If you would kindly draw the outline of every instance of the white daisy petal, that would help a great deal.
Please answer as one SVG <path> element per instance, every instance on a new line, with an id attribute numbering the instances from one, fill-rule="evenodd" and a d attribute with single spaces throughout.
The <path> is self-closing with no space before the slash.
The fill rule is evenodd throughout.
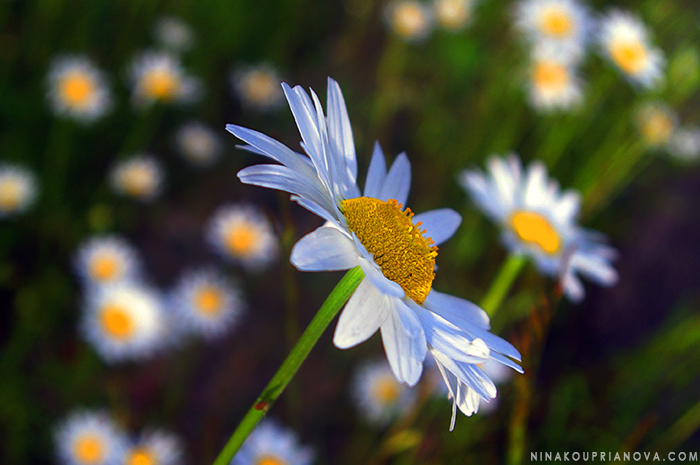
<path id="1" fill-rule="evenodd" d="M 344 349 L 352 347 L 363 342 L 373 335 L 383 323 L 387 317 L 391 308 L 389 297 L 382 294 L 365 277 L 342 311 L 335 330 L 333 342 L 339 348 Z"/>
<path id="2" fill-rule="evenodd" d="M 334 143 L 338 154 L 342 154 L 346 164 L 348 179 L 354 185 L 357 177 L 357 164 L 352 129 L 348 115 L 344 99 L 338 83 L 329 76 L 327 93 L 328 105 L 328 120 L 329 142 Z"/>
<path id="3" fill-rule="evenodd" d="M 413 386 L 417 383 L 422 372 L 422 364 L 427 350 L 425 334 L 418 318 L 406 305 L 396 299 L 392 301 L 393 311 L 381 326 L 382 339 L 387 357 L 392 370 L 399 381 Z"/>
<path id="4" fill-rule="evenodd" d="M 375 142 L 373 153 L 369 166 L 365 186 L 364 193 L 365 197 L 380 198 L 383 185 L 386 177 L 387 171 L 385 158 L 382 150 L 378 142 Z"/>
<path id="5" fill-rule="evenodd" d="M 346 270 L 358 265 L 357 252 L 351 239 L 337 228 L 322 226 L 299 240 L 292 249 L 290 260 L 294 266 L 303 271 L 323 271 Z"/>
<path id="6" fill-rule="evenodd" d="M 411 168 L 409 160 L 405 153 L 400 153 L 394 161 L 385 179 L 379 199 L 384 200 L 395 199 L 400 204 L 405 205 L 407 200 L 410 187 L 411 175 Z"/>
<path id="7" fill-rule="evenodd" d="M 435 245 L 438 246 L 454 235 L 462 221 L 461 215 L 452 209 L 446 208 L 444 209 L 434 210 L 422 213 L 414 216 L 413 220 L 415 224 L 422 222 L 421 228 L 427 231 L 423 236 L 432 239 Z"/>

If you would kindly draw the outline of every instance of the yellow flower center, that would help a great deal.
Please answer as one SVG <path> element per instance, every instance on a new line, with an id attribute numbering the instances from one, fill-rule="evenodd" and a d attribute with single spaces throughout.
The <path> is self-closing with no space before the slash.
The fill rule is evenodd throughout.
<path id="1" fill-rule="evenodd" d="M 132 167 L 124 172 L 122 180 L 123 180 L 123 186 L 125 191 L 129 194 L 136 197 L 146 196 L 152 192 L 154 188 L 154 179 L 151 171 L 142 167 Z"/>
<path id="2" fill-rule="evenodd" d="M 272 97 L 277 89 L 277 85 L 268 74 L 260 71 L 252 71 L 246 81 L 247 96 L 253 101 L 259 103 L 267 103 Z"/>
<path id="3" fill-rule="evenodd" d="M 438 19 L 442 25 L 450 29 L 457 29 L 463 26 L 468 20 L 470 16 L 470 11 L 467 6 L 466 1 L 462 0 L 442 0 L 436 4 Z"/>
<path id="4" fill-rule="evenodd" d="M 558 233 L 545 217 L 539 214 L 527 211 L 520 211 L 513 214 L 511 218 L 511 225 L 517 234 L 524 242 L 536 244 L 549 254 L 553 254 L 559 250 L 561 243 Z"/>
<path id="5" fill-rule="evenodd" d="M 65 102 L 72 106 L 81 107 L 88 105 L 95 90 L 95 85 L 89 77 L 82 73 L 78 72 L 74 72 L 69 74 L 62 79 L 60 86 L 60 92 Z"/>
<path id="6" fill-rule="evenodd" d="M 108 304 L 101 310 L 101 322 L 104 329 L 109 336 L 119 339 L 123 339 L 126 338 L 132 334 L 134 329 L 134 323 L 130 314 L 125 309 L 118 305 L 114 304 Z"/>
<path id="7" fill-rule="evenodd" d="M 16 210 L 21 202 L 21 196 L 20 194 L 21 190 L 20 183 L 12 179 L 6 179 L 0 183 L 0 210 L 5 211 L 11 211 Z"/>
<path id="8" fill-rule="evenodd" d="M 171 100 L 174 98 L 180 87 L 180 79 L 171 72 L 167 70 L 153 70 L 144 76 L 143 81 L 143 88 L 146 96 L 154 99 L 158 99 L 166 101 Z"/>
<path id="9" fill-rule="evenodd" d="M 117 261 L 112 256 L 101 256 L 94 258 L 91 268 L 91 274 L 96 280 L 103 281 L 109 281 L 113 279 L 117 273 L 118 269 Z"/>
<path id="10" fill-rule="evenodd" d="M 232 254 L 238 256 L 244 256 L 249 254 L 252 250 L 255 243 L 255 231 L 249 224 L 241 224 L 231 228 L 230 228 L 225 237 L 225 245 Z"/>
<path id="11" fill-rule="evenodd" d="M 419 6 L 411 4 L 406 4 L 395 7 L 393 21 L 395 29 L 398 35 L 409 38 L 419 34 L 425 29 L 427 20 L 422 10 Z"/>
<path id="12" fill-rule="evenodd" d="M 378 382 L 375 388 L 375 394 L 379 400 L 383 403 L 388 404 L 397 401 L 399 394 L 399 388 L 398 384 L 394 379 L 390 378 L 385 378 Z"/>
<path id="13" fill-rule="evenodd" d="M 673 132 L 673 122 L 669 116 L 660 111 L 655 111 L 654 113 L 648 116 L 642 128 L 642 134 L 648 143 L 654 145 L 660 145 L 667 141 Z"/>
<path id="14" fill-rule="evenodd" d="M 276 456 L 270 455 L 263 455 L 258 457 L 254 465 L 287 465 L 287 461 L 283 460 L 283 459 Z"/>
<path id="15" fill-rule="evenodd" d="M 617 40 L 611 46 L 611 55 L 616 64 L 624 71 L 633 74 L 639 72 L 644 67 L 647 57 L 647 51 L 645 47 L 640 41 L 636 40 L 627 41 L 621 40 Z"/>
<path id="16" fill-rule="evenodd" d="M 561 8 L 554 7 L 548 9 L 542 14 L 541 23 L 541 29 L 545 34 L 559 38 L 563 38 L 568 36 L 572 33 L 573 27 L 573 22 L 569 14 Z"/>
<path id="17" fill-rule="evenodd" d="M 223 301 L 221 293 L 219 290 L 210 286 L 201 288 L 196 294 L 195 299 L 195 307 L 202 313 L 212 316 L 217 314 L 220 312 Z"/>
<path id="18" fill-rule="evenodd" d="M 101 442 L 98 438 L 91 436 L 86 436 L 78 439 L 74 445 L 74 452 L 77 459 L 81 462 L 87 464 L 95 464 L 101 462 L 103 455 L 103 447 Z"/>
<path id="19" fill-rule="evenodd" d="M 408 209 L 401 211 L 402 206 L 395 200 L 383 201 L 374 198 L 361 197 L 342 201 L 342 205 L 349 229 L 354 232 L 367 251 L 373 255 L 375 263 L 379 265 L 384 276 L 388 279 L 400 285 L 408 297 L 421 305 L 430 291 L 434 275 L 435 259 L 438 250 L 431 239 L 422 237 L 425 231 L 419 229 L 420 222 L 414 225 L 412 221 L 413 213 Z"/>
<path id="20" fill-rule="evenodd" d="M 533 80 L 537 88 L 555 91 L 560 90 L 568 84 L 569 77 L 566 67 L 556 62 L 541 62 L 536 64 L 533 73 Z"/>
<path id="21" fill-rule="evenodd" d="M 130 452 L 126 460 L 126 465 L 157 465 L 156 458 L 148 451 L 144 449 L 135 449 Z"/>

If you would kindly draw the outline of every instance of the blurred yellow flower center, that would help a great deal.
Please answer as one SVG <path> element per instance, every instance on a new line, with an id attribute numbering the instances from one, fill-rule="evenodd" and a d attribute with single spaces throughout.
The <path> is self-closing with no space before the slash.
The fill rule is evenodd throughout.
<path id="1" fill-rule="evenodd" d="M 172 72 L 165 70 L 153 70 L 144 76 L 143 81 L 143 87 L 145 95 L 154 99 L 167 100 L 173 99 L 180 87 L 180 80 Z"/>
<path id="2" fill-rule="evenodd" d="M 673 131 L 673 121 L 668 115 L 660 111 L 656 111 L 648 116 L 642 128 L 642 132 L 644 137 L 649 144 L 656 145 L 666 142 L 670 137 Z"/>
<path id="3" fill-rule="evenodd" d="M 630 73 L 637 73 L 644 67 L 647 57 L 647 52 L 645 46 L 638 40 L 627 41 L 621 40 L 617 40 L 611 46 L 611 55 L 616 64 L 624 71 Z"/>
<path id="4" fill-rule="evenodd" d="M 153 173 L 148 169 L 141 167 L 133 167 L 123 173 L 123 186 L 126 192 L 133 196 L 139 197 L 142 196 L 146 196 L 152 192 L 154 188 L 154 182 Z"/>
<path id="5" fill-rule="evenodd" d="M 471 13 L 467 7 L 466 0 L 441 0 L 436 5 L 437 17 L 442 25 L 450 29 L 456 29 L 461 27 L 466 23 Z"/>
<path id="6" fill-rule="evenodd" d="M 108 304 L 102 309 L 101 316 L 101 322 L 104 329 L 110 336 L 120 339 L 126 338 L 133 332 L 134 326 L 131 316 L 125 309 L 118 305 L 114 304 Z"/>
<path id="7" fill-rule="evenodd" d="M 222 300 L 221 292 L 217 289 L 210 286 L 206 286 L 199 290 L 195 296 L 196 308 L 203 313 L 209 315 L 215 315 L 221 310 Z"/>
<path id="8" fill-rule="evenodd" d="M 60 91 L 63 98 L 68 104 L 80 107 L 87 105 L 95 90 L 95 86 L 92 80 L 87 76 L 79 72 L 74 72 L 65 76 L 61 82 Z"/>
<path id="9" fill-rule="evenodd" d="M 566 67 L 556 62 L 540 62 L 535 65 L 533 75 L 533 79 L 537 87 L 550 90 L 559 90 L 566 86 L 569 79 L 568 73 Z"/>
<path id="10" fill-rule="evenodd" d="M 394 379 L 390 378 L 385 378 L 378 382 L 375 388 L 375 393 L 377 397 L 381 402 L 386 403 L 393 403 L 398 399 L 399 395 L 399 387 L 397 383 Z"/>
<path id="11" fill-rule="evenodd" d="M 268 74 L 260 71 L 252 71 L 246 79 L 246 88 L 248 97 L 255 102 L 264 103 L 271 99 L 277 89 L 277 83 L 274 82 Z"/>
<path id="12" fill-rule="evenodd" d="M 155 458 L 151 453 L 146 450 L 142 449 L 136 449 L 131 451 L 127 458 L 125 465 L 157 465 L 157 462 Z"/>
<path id="13" fill-rule="evenodd" d="M 112 256 L 98 256 L 92 261 L 91 273 L 94 278 L 100 281 L 108 281 L 113 279 L 117 273 L 118 266 L 117 265 L 117 261 Z"/>
<path id="14" fill-rule="evenodd" d="M 539 214 L 527 211 L 520 211 L 514 213 L 511 218 L 511 225 L 517 234 L 523 241 L 536 244 L 549 254 L 553 254 L 559 250 L 561 241 L 557 232 L 545 217 Z"/>
<path id="15" fill-rule="evenodd" d="M 77 459 L 81 462 L 87 464 L 94 464 L 99 463 L 102 459 L 103 453 L 103 449 L 101 441 L 97 437 L 87 436 L 78 439 L 74 446 L 74 452 Z"/>
<path id="16" fill-rule="evenodd" d="M 287 465 L 287 461 L 275 456 L 269 455 L 263 455 L 259 457 L 255 460 L 255 465 Z"/>
<path id="17" fill-rule="evenodd" d="M 224 239 L 226 246 L 233 255 L 246 255 L 251 252 L 255 243 L 255 231 L 249 224 L 240 224 L 229 229 Z"/>
<path id="18" fill-rule="evenodd" d="M 402 207 L 396 200 L 382 201 L 374 198 L 360 197 L 343 201 L 342 205 L 349 229 L 354 232 L 367 251 L 373 255 L 375 262 L 379 265 L 384 276 L 400 285 L 408 297 L 421 305 L 430 291 L 434 277 L 435 258 L 438 250 L 431 239 L 422 237 L 425 231 L 418 228 L 422 223 L 412 224 L 413 213 L 408 208 L 402 212 Z"/>
<path id="19" fill-rule="evenodd" d="M 410 4 L 404 4 L 396 7 L 393 16 L 393 21 L 396 33 L 403 37 L 411 37 L 420 34 L 426 27 L 427 20 L 423 11 L 419 6 Z"/>
<path id="20" fill-rule="evenodd" d="M 0 183 L 0 210 L 9 211 L 17 209 L 21 201 L 20 190 L 21 192 L 20 184 L 16 180 L 10 179 L 6 179 Z"/>
<path id="21" fill-rule="evenodd" d="M 573 22 L 569 14 L 564 9 L 553 7 L 547 10 L 542 14 L 541 27 L 542 31 L 546 34 L 560 38 L 563 38 L 570 35 L 573 29 Z"/>

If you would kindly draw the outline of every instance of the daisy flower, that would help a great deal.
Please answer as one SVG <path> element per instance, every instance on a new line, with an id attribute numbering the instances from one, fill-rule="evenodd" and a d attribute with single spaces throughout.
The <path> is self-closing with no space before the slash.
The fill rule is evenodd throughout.
<path id="1" fill-rule="evenodd" d="M 109 182 L 112 188 L 117 194 L 134 198 L 135 199 L 146 202 L 150 201 L 160 194 L 163 186 L 164 172 L 160 161 L 151 155 L 143 153 L 134 155 L 124 160 L 117 161 L 113 166 L 109 174 Z"/>
<path id="2" fill-rule="evenodd" d="M 668 150 L 670 154 L 678 160 L 688 162 L 700 160 L 700 127 L 694 126 L 690 127 L 680 128 L 675 131 L 668 141 Z"/>
<path id="3" fill-rule="evenodd" d="M 0 163 L 0 219 L 14 216 L 23 213 L 33 205 L 36 200 L 38 193 L 38 183 L 36 177 L 33 172 L 22 166 Z"/>
<path id="4" fill-rule="evenodd" d="M 245 204 L 234 204 L 220 207 L 215 211 L 206 228 L 206 239 L 214 250 L 224 257 L 236 262 L 253 271 L 258 271 L 263 269 L 276 259 L 279 252 L 278 240 L 269 221 L 259 209 L 251 205 Z"/>
<path id="5" fill-rule="evenodd" d="M 654 147 L 664 146 L 668 142 L 672 135 L 676 126 L 677 116 L 666 104 L 656 101 L 645 103 L 637 112 L 636 120 L 639 131 L 647 145 Z"/>
<path id="6" fill-rule="evenodd" d="M 477 411 L 480 398 L 490 399 L 496 395 L 495 387 L 477 365 L 491 358 L 519 370 L 519 366 L 508 357 L 520 360 L 520 354 L 512 345 L 488 332 L 488 317 L 484 311 L 470 302 L 432 290 L 438 245 L 453 235 L 461 221 L 461 216 L 451 209 L 435 210 L 414 216 L 410 209 L 403 209 L 410 187 L 410 164 L 405 154 L 399 155 L 388 171 L 381 148 L 376 144 L 369 167 L 363 196 L 356 183 L 357 167 L 352 131 L 343 96 L 337 82 L 329 78 L 327 117 L 315 93 L 311 90 L 311 97 L 300 87 L 282 86 L 303 139 L 302 146 L 308 156 L 297 153 L 263 134 L 230 124 L 227 129 L 249 145 L 243 148 L 268 157 L 282 164 L 255 165 L 237 173 L 242 182 L 289 192 L 297 203 L 326 220 L 325 224 L 301 239 L 292 250 L 291 262 L 302 271 L 346 270 L 360 266 L 365 276 L 343 309 L 335 329 L 334 342 L 337 347 L 345 349 L 363 342 L 379 330 L 390 366 L 398 381 L 413 387 L 421 376 L 424 358 L 428 352 L 436 359 L 453 399 L 453 420 L 457 405 L 467 416 Z"/>
<path id="7" fill-rule="evenodd" d="M 386 425 L 392 420 L 408 413 L 414 406 L 416 402 L 416 391 L 397 381 L 393 374 L 391 369 L 384 360 L 370 362 L 366 362 L 357 369 L 353 378 L 353 396 L 356 404 L 367 421 L 379 425 Z"/>
<path id="8" fill-rule="evenodd" d="M 231 461 L 231 465 L 309 465 L 313 462 L 315 453 L 310 447 L 300 445 L 296 435 L 290 430 L 282 427 L 272 420 L 266 419 L 260 422 L 245 441 L 240 449 Z"/>
<path id="9" fill-rule="evenodd" d="M 664 82 L 663 69 L 666 60 L 661 50 L 651 45 L 647 28 L 640 19 L 628 12 L 619 10 L 612 10 L 600 20 L 599 29 L 599 44 L 603 54 L 608 60 L 612 62 L 629 81 L 644 88 L 651 89 L 659 87 Z"/>
<path id="10" fill-rule="evenodd" d="M 126 452 L 123 465 L 177 465 L 182 463 L 183 448 L 181 441 L 176 435 L 160 430 L 152 430 L 142 433 L 137 441 L 130 446 Z"/>
<path id="11" fill-rule="evenodd" d="M 529 100 L 533 107 L 540 111 L 563 110 L 571 109 L 582 102 L 582 85 L 573 66 L 559 58 L 557 54 L 547 47 L 545 48 L 536 48 L 531 66 L 528 87 Z"/>
<path id="12" fill-rule="evenodd" d="M 137 250 L 123 237 L 116 235 L 94 236 L 81 244 L 76 253 L 74 261 L 76 271 L 85 284 L 96 285 L 114 284 L 120 282 L 132 281 L 140 275 L 141 269 L 141 261 Z"/>
<path id="13" fill-rule="evenodd" d="M 138 360 L 150 357 L 158 349 L 165 345 L 167 333 L 171 323 L 167 320 L 161 297 L 158 292 L 142 285 L 125 283 L 119 283 L 89 290 L 81 324 L 83 336 L 106 362 L 111 363 L 127 360 Z"/>
<path id="14" fill-rule="evenodd" d="M 190 49 L 194 42 L 194 35 L 188 24 L 178 18 L 170 16 L 166 16 L 159 19 L 155 22 L 153 31 L 155 39 L 159 44 L 166 48 L 176 52 L 180 52 Z"/>
<path id="15" fill-rule="evenodd" d="M 199 122 L 189 122 L 179 128 L 176 134 L 176 142 L 178 150 L 182 157 L 192 165 L 198 167 L 206 167 L 210 166 L 219 159 L 223 150 L 223 144 L 217 133 L 210 128 Z"/>
<path id="16" fill-rule="evenodd" d="M 215 339 L 224 335 L 235 325 L 243 310 L 244 304 L 240 290 L 226 279 L 222 274 L 215 270 L 206 269 L 190 270 L 181 275 L 171 295 L 173 306 L 179 316 L 178 320 L 188 332 L 198 334 L 209 340 Z"/>
<path id="17" fill-rule="evenodd" d="M 475 4 L 477 0 L 434 0 L 433 5 L 433 14 L 438 24 L 446 29 L 453 31 L 458 31 L 469 25 L 473 20 Z"/>
<path id="18" fill-rule="evenodd" d="M 602 286 L 612 286 L 618 281 L 618 274 L 611 264 L 617 253 L 614 249 L 604 244 L 605 237 L 601 233 L 581 228 L 576 221 L 581 201 L 580 194 L 574 190 L 560 191 L 558 183 L 548 178 L 546 166 L 540 161 L 532 162 L 524 173 L 518 156 L 513 154 L 506 159 L 493 156 L 488 161 L 488 174 L 477 171 L 466 170 L 462 173 L 460 181 L 478 207 L 494 221 L 501 225 L 503 241 L 512 253 L 526 255 L 532 258 L 542 274 L 559 277 L 565 293 L 572 301 L 579 302 L 584 298 L 584 288 L 578 276 L 580 274 Z"/>
<path id="19" fill-rule="evenodd" d="M 54 111 L 57 115 L 69 117 L 83 123 L 91 123 L 103 117 L 112 107 L 112 97 L 108 87 L 108 81 L 106 77 L 86 56 L 71 56 L 56 57 L 51 63 L 48 74 L 48 92 L 47 96 Z"/>
<path id="20" fill-rule="evenodd" d="M 231 83 L 234 93 L 245 107 L 261 111 L 271 110 L 278 107 L 283 103 L 284 97 L 280 87 L 281 79 L 277 70 L 269 64 L 265 63 L 257 65 L 244 67 L 231 72 Z"/>
<path id="21" fill-rule="evenodd" d="M 146 51 L 133 58 L 129 71 L 132 85 L 132 98 L 135 105 L 143 107 L 157 102 L 168 103 L 190 103 L 198 99 L 201 92 L 199 81 L 187 75 L 176 56 L 164 52 Z"/>
<path id="22" fill-rule="evenodd" d="M 516 4 L 515 15 L 515 25 L 522 32 L 534 43 L 540 43 L 544 42 L 555 46 L 571 59 L 577 61 L 582 58 L 593 26 L 593 22 L 587 6 L 575 0 L 522 0 Z"/>
<path id="23" fill-rule="evenodd" d="M 431 33 L 433 25 L 433 20 L 431 12 L 429 8 L 417 1 L 411 0 L 396 0 L 386 5 L 384 12 L 384 19 L 388 27 L 400 38 L 409 42 L 417 42 L 426 38 Z"/>
<path id="24" fill-rule="evenodd" d="M 59 463 L 63 465 L 121 465 L 126 447 L 126 437 L 119 427 L 115 424 L 106 412 L 77 411 L 72 413 L 55 428 L 54 439 Z"/>

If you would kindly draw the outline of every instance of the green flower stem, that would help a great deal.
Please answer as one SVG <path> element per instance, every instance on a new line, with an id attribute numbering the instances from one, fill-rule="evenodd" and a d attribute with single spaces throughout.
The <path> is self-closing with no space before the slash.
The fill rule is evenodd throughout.
<path id="1" fill-rule="evenodd" d="M 228 465 L 245 440 L 281 394 L 310 352 L 324 331 L 353 293 L 365 275 L 358 266 L 348 271 L 328 297 L 281 366 L 244 417 L 214 462 L 214 465 Z"/>
<path id="2" fill-rule="evenodd" d="M 479 305 L 492 317 L 500 306 L 515 279 L 516 279 L 525 264 L 526 260 L 524 255 L 511 254 L 502 266 L 496 278 Z"/>

